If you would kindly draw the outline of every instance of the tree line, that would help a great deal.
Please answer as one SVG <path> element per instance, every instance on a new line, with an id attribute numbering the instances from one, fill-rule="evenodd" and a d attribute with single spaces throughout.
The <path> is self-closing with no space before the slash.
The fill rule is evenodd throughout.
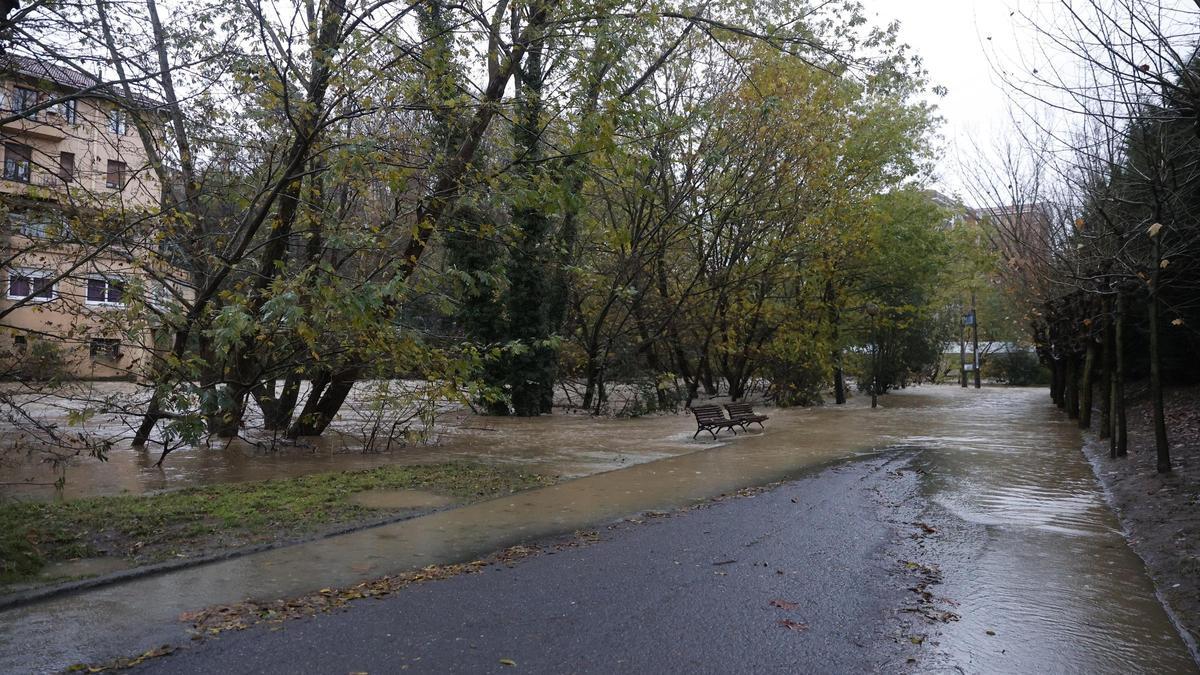
<path id="1" fill-rule="evenodd" d="M 1058 111 L 1054 119 L 1025 118 L 1018 139 L 1000 153 L 997 164 L 1001 171 L 978 181 L 978 192 L 986 203 L 1023 204 L 1023 214 L 993 217 L 992 231 L 1009 287 L 1021 298 L 1043 362 L 1052 370 L 1052 400 L 1083 428 L 1096 426 L 1114 458 L 1127 455 L 1129 444 L 1128 407 L 1134 383 L 1144 383 L 1150 404 L 1158 472 L 1171 471 L 1171 447 L 1163 388 L 1200 381 L 1194 355 L 1200 344 L 1200 220 L 1200 72 L 1194 28 L 1200 16 L 1194 4 L 1151 1 L 1119 2 L 1091 0 L 1066 7 L 1066 21 L 1042 32 L 1043 43 L 1057 46 L 1036 58 L 1040 66 L 1007 76 L 1018 100 L 1039 102 Z"/>
<path id="2" fill-rule="evenodd" d="M 871 27 L 855 3 L 630 3 L 590 0 L 419 1 L 400 5 L 369 0 L 207 1 L 162 7 L 156 0 L 104 1 L 71 5 L 37 2 L 22 7 L 1 29 L 11 52 L 96 75 L 105 95 L 127 110 L 162 191 L 157 209 L 136 215 L 145 279 L 182 269 L 189 289 L 157 302 L 142 301 L 140 281 L 129 285 L 120 321 L 126 332 L 153 334 L 154 348 L 137 394 L 88 403 L 88 409 L 125 412 L 134 445 L 172 449 L 211 436 L 232 437 L 251 424 L 282 438 L 321 435 L 369 381 L 418 379 L 423 399 L 459 401 L 491 414 L 537 415 L 550 412 L 560 397 L 595 414 L 610 410 L 613 387 L 635 387 L 640 410 L 688 404 L 701 392 L 741 398 L 757 386 L 782 405 L 814 403 L 831 386 L 842 403 L 847 375 L 884 391 L 932 368 L 958 317 L 944 306 L 957 235 L 947 212 L 927 191 L 937 121 L 922 65 L 896 38 L 896 27 Z M 118 241 L 79 227 L 69 236 L 81 259 Z"/>

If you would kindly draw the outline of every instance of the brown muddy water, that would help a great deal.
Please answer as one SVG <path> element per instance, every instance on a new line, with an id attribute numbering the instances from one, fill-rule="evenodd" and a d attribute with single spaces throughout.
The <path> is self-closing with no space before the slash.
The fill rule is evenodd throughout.
<path id="1" fill-rule="evenodd" d="M 371 411 L 373 390 L 359 391 L 325 437 L 303 439 L 295 446 L 254 433 L 252 443 L 240 438 L 172 451 L 161 468 L 154 466 L 160 454 L 152 442 L 148 449 L 134 449 L 127 443 L 137 416 L 103 415 L 81 426 L 94 436 L 117 439 L 105 462 L 86 457 L 74 457 L 65 468 L 66 483 L 60 491 L 54 484 L 63 469 L 49 465 L 37 456 L 12 451 L 0 468 L 0 497 L 48 500 L 122 494 L 139 494 L 183 487 L 293 477 L 322 472 L 365 469 L 391 464 L 413 464 L 459 460 L 504 464 L 550 475 L 574 478 L 714 447 L 711 441 L 691 439 L 695 428 L 690 415 L 670 415 L 628 419 L 593 418 L 580 415 L 559 415 L 536 418 L 481 417 L 459 409 L 443 409 L 427 438 L 384 452 L 364 452 L 364 442 L 377 420 Z M 37 417 L 67 426 L 68 412 L 86 402 L 121 396 L 136 397 L 136 386 L 125 383 L 97 383 L 62 396 L 25 395 L 27 407 Z M 12 433 L 0 425 L 0 435 Z"/>
<path id="2" fill-rule="evenodd" d="M 928 642 L 936 658 L 931 667 L 954 672 L 1195 672 L 1196 666 L 1161 605 L 1139 559 L 1128 548 L 1079 449 L 1080 434 L 1049 405 L 1045 390 L 927 387 L 887 396 L 877 411 L 859 401 L 847 407 L 772 412 L 766 431 L 709 441 L 690 441 L 694 425 L 683 415 L 624 421 L 554 418 L 496 421 L 463 449 L 446 451 L 560 471 L 565 467 L 631 465 L 515 495 L 345 535 L 97 589 L 0 612 L 0 670 L 49 670 L 111 652 L 113 635 L 141 635 L 146 626 L 174 626 L 179 613 L 247 598 L 285 597 L 432 564 L 460 561 L 525 540 L 586 528 L 648 510 L 671 509 L 744 487 L 782 479 L 821 463 L 897 448 L 915 449 L 914 466 L 922 470 L 922 496 L 928 505 L 926 518 L 940 529 L 919 553 L 944 571 L 943 583 L 933 589 L 963 618 L 943 626 Z"/>

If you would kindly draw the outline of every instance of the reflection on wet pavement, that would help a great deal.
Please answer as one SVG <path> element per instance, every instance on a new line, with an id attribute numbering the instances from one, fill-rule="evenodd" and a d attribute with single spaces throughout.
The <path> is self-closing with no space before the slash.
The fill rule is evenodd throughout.
<path id="1" fill-rule="evenodd" d="M 1087 461 L 1079 451 L 1080 437 L 1073 424 L 1044 402 L 1043 392 L 987 390 L 945 404 L 945 414 L 955 419 L 953 433 L 913 437 L 909 441 L 925 448 L 913 465 L 923 471 L 923 493 L 932 502 L 926 520 L 939 523 L 941 532 L 927 541 L 928 551 L 944 572 L 935 593 L 958 604 L 952 608 L 962 619 L 944 626 L 934 661 L 950 671 L 994 673 L 1076 673 L 1196 672 L 1196 666 L 1158 600 L 1140 559 L 1128 547 Z"/>
<path id="2" fill-rule="evenodd" d="M 656 455 L 664 458 L 515 495 L 338 537 L 98 589 L 0 613 L 0 671 L 30 668 L 29 654 L 42 655 L 35 669 L 130 653 L 183 637 L 176 618 L 182 612 L 243 599 L 286 597 L 324 586 L 346 585 L 391 572 L 464 559 L 522 541 L 588 527 L 647 510 L 674 508 L 742 487 L 782 479 L 820 463 L 899 446 L 925 448 L 916 461 L 926 471 L 925 495 L 955 525 L 943 531 L 928 552 L 944 557 L 945 583 L 935 591 L 960 603 L 961 621 L 948 625 L 937 646 L 946 662 L 972 672 L 1069 670 L 1185 672 L 1194 666 L 1154 595 L 1143 567 L 1125 544 L 1079 451 L 1079 433 L 1058 418 L 1043 390 L 998 389 L 978 391 L 936 386 L 889 395 L 880 410 L 865 409 L 860 401 L 849 407 L 774 411 L 766 430 L 715 443 L 689 440 L 694 424 L 682 415 L 624 421 L 561 418 L 498 420 L 471 452 L 551 467 L 596 452 L 645 459 Z"/>

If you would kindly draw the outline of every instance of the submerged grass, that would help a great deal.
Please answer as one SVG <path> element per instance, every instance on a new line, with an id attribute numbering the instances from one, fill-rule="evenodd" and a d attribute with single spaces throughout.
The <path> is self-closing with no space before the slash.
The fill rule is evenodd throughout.
<path id="1" fill-rule="evenodd" d="M 35 579 L 47 563 L 85 557 L 120 556 L 137 565 L 270 541 L 286 540 L 330 528 L 378 518 L 389 511 L 362 507 L 348 500 L 355 493 L 377 489 L 420 489 L 453 497 L 461 503 L 550 484 L 554 479 L 508 468 L 464 462 L 427 465 L 382 467 L 361 471 L 324 473 L 292 478 L 189 488 L 155 495 L 98 497 L 62 502 L 0 502 L 0 586 Z"/>

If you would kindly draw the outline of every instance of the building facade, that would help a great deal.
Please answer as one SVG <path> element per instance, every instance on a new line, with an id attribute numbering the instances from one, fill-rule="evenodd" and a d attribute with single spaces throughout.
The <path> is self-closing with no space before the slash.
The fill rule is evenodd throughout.
<path id="1" fill-rule="evenodd" d="M 0 214 L 3 218 L 3 292 L 0 302 L 0 378 L 135 378 L 146 364 L 156 338 L 154 317 L 187 293 L 185 277 L 165 264 L 154 232 L 162 188 L 132 116 L 156 120 L 153 101 L 121 99 L 86 74 L 11 56 L 0 58 L 0 136 L 3 142 L 3 170 L 0 176 Z M 161 129 L 156 122 L 141 128 Z"/>

